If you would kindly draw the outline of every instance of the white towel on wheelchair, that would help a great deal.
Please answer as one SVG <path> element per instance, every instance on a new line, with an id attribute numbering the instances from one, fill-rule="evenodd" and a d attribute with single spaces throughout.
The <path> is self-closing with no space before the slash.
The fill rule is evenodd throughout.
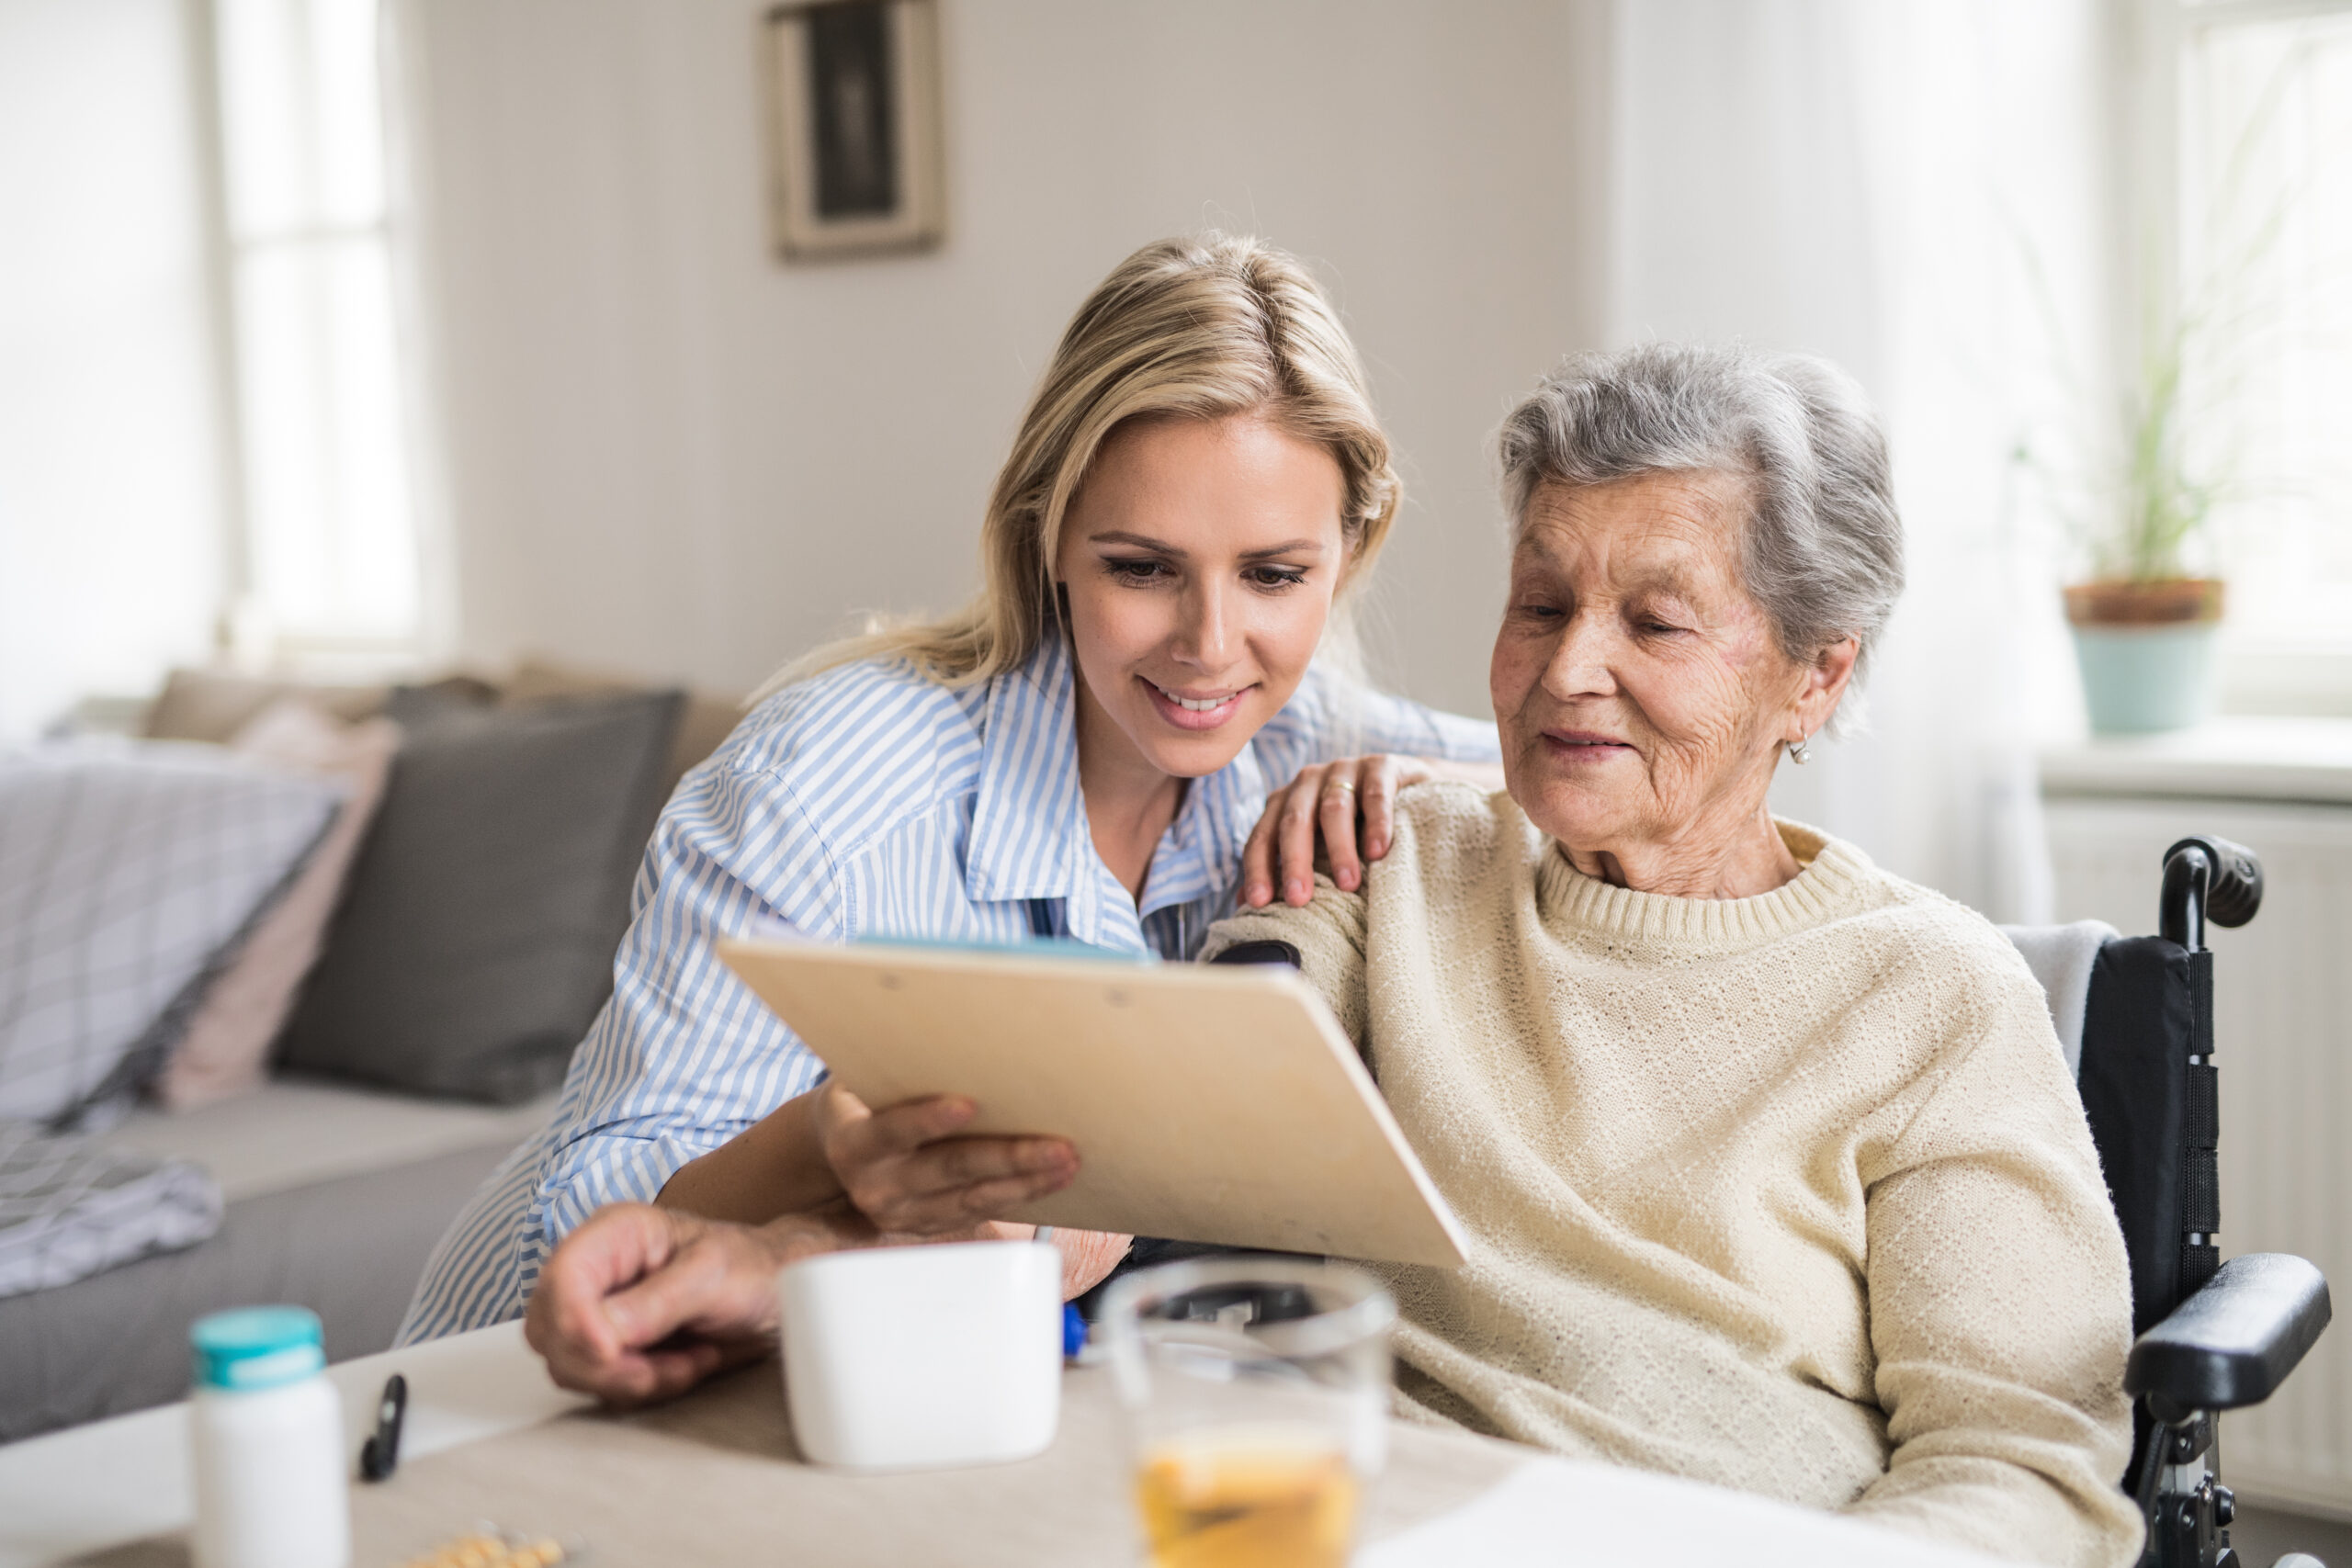
<path id="1" fill-rule="evenodd" d="M 197 1165 L 112 1149 L 85 1137 L 52 1135 L 29 1122 L 0 1120 L 0 1298 L 62 1285 L 152 1253 L 192 1246 L 217 1232 L 223 1213 L 220 1190 L 209 1172 Z"/>
<path id="2" fill-rule="evenodd" d="M 2004 926 L 2000 928 L 2022 955 L 2042 987 L 2070 1074 L 2079 1076 L 2084 1028 L 2092 971 L 2099 948 L 2120 934 L 2106 922 L 2086 919 L 2058 926 Z"/>

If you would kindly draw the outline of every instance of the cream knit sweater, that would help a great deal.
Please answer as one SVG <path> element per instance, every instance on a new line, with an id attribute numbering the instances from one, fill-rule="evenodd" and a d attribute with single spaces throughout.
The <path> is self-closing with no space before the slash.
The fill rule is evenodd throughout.
<path id="1" fill-rule="evenodd" d="M 1641 894 L 1580 875 L 1506 796 L 1445 783 L 1403 793 L 1393 848 L 1352 896 L 1322 880 L 1311 906 L 1245 914 L 1213 930 L 1207 950 L 1269 937 L 1291 942 L 1368 1061 L 1405 1134 L 1473 1238 L 1462 1269 L 1380 1266 L 1400 1304 L 1399 1386 L 1419 1412 L 1557 1450 L 1764 1493 L 2023 1560 L 2120 1568 L 2136 1557 L 2142 1525 L 2118 1487 L 2132 1434 L 2120 1378 L 2129 1341 L 2127 1262 L 2085 1122 L 2035 981 L 1999 932 L 1969 909 L 1877 869 L 1856 849 L 1791 823 L 1780 828 L 1803 873 L 1760 897 L 1709 901 Z"/>

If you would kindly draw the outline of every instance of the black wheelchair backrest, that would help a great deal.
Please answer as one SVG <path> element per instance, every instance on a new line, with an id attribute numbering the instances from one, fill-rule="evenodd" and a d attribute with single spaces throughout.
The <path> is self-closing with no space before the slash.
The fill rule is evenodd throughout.
<path id="1" fill-rule="evenodd" d="M 2165 857 L 2157 936 L 2110 940 L 2094 960 L 2085 1018 L 2077 1084 L 2131 1258 L 2135 1336 L 2149 1329 L 2212 1277 L 2219 1266 L 2218 1102 L 2214 1052 L 2212 954 L 2204 945 L 2205 925 L 2242 926 L 2258 910 L 2263 887 L 2259 861 L 2241 845 L 2200 836 L 2176 842 Z"/>
<path id="2" fill-rule="evenodd" d="M 2220 1224 L 2215 1167 L 2218 1122 L 2211 1045 L 2211 953 L 2189 951 L 2160 936 L 2109 941 L 2094 961 L 2077 1085 L 2130 1257 L 2135 1337 L 2162 1319 L 2219 1266 L 2211 1238 Z"/>

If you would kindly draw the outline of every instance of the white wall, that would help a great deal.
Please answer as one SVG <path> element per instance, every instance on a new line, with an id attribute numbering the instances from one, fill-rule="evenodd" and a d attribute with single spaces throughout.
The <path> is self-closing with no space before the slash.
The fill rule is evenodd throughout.
<path id="1" fill-rule="evenodd" d="M 485 660 L 536 649 L 741 690 L 865 608 L 945 609 L 975 586 L 977 523 L 1025 393 L 1070 310 L 1115 260 L 1153 237 L 1213 225 L 1258 231 L 1309 258 L 1344 304 L 1401 454 L 1411 501 L 1385 559 L 1371 631 L 1374 665 L 1412 694 L 1480 714 L 1502 551 L 1483 443 L 1508 402 L 1560 355 L 1598 336 L 1593 110 L 1605 67 L 1593 6 L 1531 0 L 1119 3 L 1098 0 L 943 0 L 952 228 L 945 248 L 924 256 L 789 267 L 771 259 L 763 225 L 756 3 L 729 0 L 409 0 L 402 13 L 426 157 L 423 212 L 438 333 L 462 651 Z"/>

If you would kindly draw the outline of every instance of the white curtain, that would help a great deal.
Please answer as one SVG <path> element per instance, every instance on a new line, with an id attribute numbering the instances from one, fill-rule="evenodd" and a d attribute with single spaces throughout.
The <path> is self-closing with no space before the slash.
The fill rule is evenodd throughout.
<path id="1" fill-rule="evenodd" d="M 1782 767 L 1775 808 L 1857 841 L 1883 864 L 2007 920 L 2049 919 L 2051 891 L 2032 765 L 2038 743 L 2080 728 L 2079 696 L 2057 602 L 2053 525 L 2019 453 L 2040 452 L 2100 363 L 2108 53 L 2094 0 L 1623 0 L 1612 10 L 1610 324 L 1613 339 L 1722 337 L 1826 355 L 1861 380 L 1887 419 L 1908 541 L 1909 587 L 1879 659 L 1863 733 L 1817 750 L 1809 768 Z"/>

